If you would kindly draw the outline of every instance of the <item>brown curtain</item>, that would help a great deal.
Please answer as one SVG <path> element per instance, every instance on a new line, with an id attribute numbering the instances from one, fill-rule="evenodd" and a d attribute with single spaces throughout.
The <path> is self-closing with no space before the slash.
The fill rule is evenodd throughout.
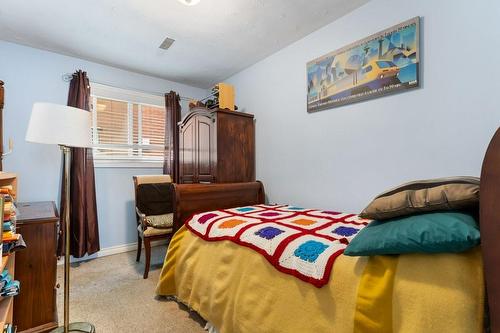
<path id="1" fill-rule="evenodd" d="M 171 91 L 165 94 L 166 117 L 165 126 L 165 139 L 164 162 L 163 173 L 171 175 L 173 182 L 178 184 L 179 180 L 179 166 L 178 162 L 179 144 L 179 130 L 177 124 L 180 120 L 181 114 L 180 97 L 175 91 Z"/>
<path id="2" fill-rule="evenodd" d="M 86 254 L 92 254 L 100 250 L 96 200 L 95 191 L 94 168 L 93 162 L 92 149 L 80 148 L 71 148 L 71 170 L 70 179 L 71 183 L 70 198 L 70 251 L 71 255 L 77 258 L 83 257 Z M 90 87 L 88 78 L 86 72 L 79 70 L 73 74 L 69 89 L 68 100 L 68 106 L 72 106 L 90 111 Z M 64 219 L 61 219 L 62 222 L 59 234 L 58 249 L 58 255 L 64 255 Z M 61 210 L 60 215 L 64 217 L 64 191 L 65 185 L 63 183 L 61 201 Z"/>

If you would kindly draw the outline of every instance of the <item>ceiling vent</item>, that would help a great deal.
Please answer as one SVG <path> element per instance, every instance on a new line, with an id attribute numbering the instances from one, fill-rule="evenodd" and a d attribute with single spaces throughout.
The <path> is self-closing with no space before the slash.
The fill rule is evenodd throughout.
<path id="1" fill-rule="evenodd" d="M 162 49 L 166 50 L 169 49 L 174 42 L 175 40 L 167 37 L 160 45 L 159 48 Z"/>
<path id="2" fill-rule="evenodd" d="M 199 3 L 201 1 L 199 0 L 178 0 L 178 1 L 187 6 L 193 6 Z"/>

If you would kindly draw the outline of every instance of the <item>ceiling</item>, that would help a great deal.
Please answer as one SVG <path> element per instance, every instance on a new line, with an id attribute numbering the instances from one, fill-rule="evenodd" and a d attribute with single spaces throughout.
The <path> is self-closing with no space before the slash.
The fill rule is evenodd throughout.
<path id="1" fill-rule="evenodd" d="M 197 6 L 185 6 L 174 0 L 52 0 L 38 1 L 16 0 L 1 0 L 0 13 L 0 39 L 85 59 L 133 71 L 195 86 L 205 88 L 232 75 L 366 3 L 367 0 L 203 0 Z M 158 47 L 167 36 L 176 40 L 170 49 L 164 51 Z"/>

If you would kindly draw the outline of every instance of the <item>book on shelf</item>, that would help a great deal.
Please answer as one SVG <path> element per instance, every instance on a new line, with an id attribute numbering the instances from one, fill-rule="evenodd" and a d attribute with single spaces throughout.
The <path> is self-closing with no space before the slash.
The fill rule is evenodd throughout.
<path id="1" fill-rule="evenodd" d="M 0 193 L 0 194 L 3 198 L 4 203 L 3 207 L 4 217 L 4 221 L 6 220 L 10 220 L 12 216 L 16 216 L 16 207 L 13 198 L 10 194 Z"/>
<path id="2" fill-rule="evenodd" d="M 3 329 L 3 333 L 14 333 L 16 332 L 15 327 L 12 323 L 7 323 L 9 324 L 5 324 Z"/>
<path id="3" fill-rule="evenodd" d="M 220 108 L 223 109 L 228 109 L 234 111 L 238 108 L 234 105 L 235 101 L 235 95 L 234 88 L 232 85 L 225 83 L 218 83 L 212 88 L 210 96 L 208 96 L 205 102 L 205 106 L 210 109 Z"/>
<path id="4" fill-rule="evenodd" d="M 8 220 L 8 221 L 3 222 L 3 226 L 2 230 L 3 232 L 10 231 L 15 232 L 16 230 L 15 224 L 14 224 L 12 220 Z"/>
<path id="5" fill-rule="evenodd" d="M 16 251 L 26 248 L 26 245 L 21 235 L 16 233 L 16 220 L 17 210 L 13 198 L 8 194 L 0 194 L 3 199 L 4 205 L 3 212 L 4 210 L 4 220 L 2 226 L 2 240 L 0 248 L 0 256 L 6 256 Z"/>
<path id="6" fill-rule="evenodd" d="M 21 237 L 16 233 L 16 208 L 13 195 L 13 185 L 4 185 L 0 187 L 0 195 L 2 204 L 0 209 L 3 213 L 2 226 L 2 234 L 0 250 L 0 256 L 8 255 L 14 248 L 18 247 L 18 245 L 12 243 L 17 243 Z"/>
<path id="7" fill-rule="evenodd" d="M 0 296 L 4 297 L 15 296 L 19 293 L 20 287 L 20 285 L 19 281 L 12 279 L 12 277 L 9 273 L 7 269 L 4 269 L 0 276 L 0 283 L 2 286 L 0 290 Z"/>
<path id="8" fill-rule="evenodd" d="M 19 238 L 17 241 L 9 242 L 3 242 L 2 244 L 2 248 L 0 251 L 1 254 L 3 251 L 3 256 L 7 256 L 12 253 L 26 248 L 26 244 L 23 239 L 21 234 L 20 236 L 19 234 Z"/>
<path id="9" fill-rule="evenodd" d="M 0 194 L 12 194 L 13 192 L 13 186 L 11 185 L 3 185 L 1 186 L 0 187 Z"/>
<path id="10" fill-rule="evenodd" d="M 2 239 L 3 242 L 11 242 L 18 241 L 20 238 L 20 234 L 14 233 L 10 231 L 6 232 L 3 232 Z"/>

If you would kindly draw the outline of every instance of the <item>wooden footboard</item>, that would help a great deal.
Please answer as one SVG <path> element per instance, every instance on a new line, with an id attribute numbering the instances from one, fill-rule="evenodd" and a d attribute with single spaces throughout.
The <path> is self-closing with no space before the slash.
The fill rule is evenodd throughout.
<path id="1" fill-rule="evenodd" d="M 264 188 L 262 182 L 258 181 L 257 182 L 237 183 L 205 184 L 174 184 L 175 201 L 174 210 L 174 231 L 178 230 L 188 218 L 194 214 L 213 210 L 230 208 L 249 205 L 261 204 L 265 202 Z"/>

